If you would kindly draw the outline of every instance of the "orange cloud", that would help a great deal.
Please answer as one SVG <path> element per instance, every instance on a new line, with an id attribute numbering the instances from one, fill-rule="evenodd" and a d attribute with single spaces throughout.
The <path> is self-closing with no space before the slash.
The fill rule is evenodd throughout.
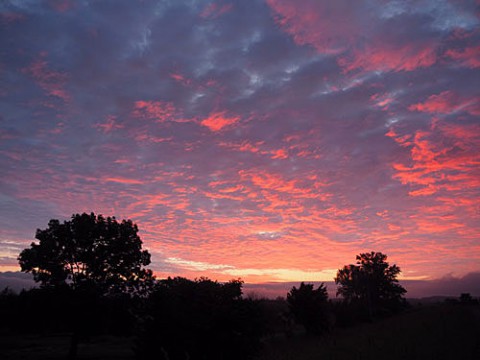
<path id="1" fill-rule="evenodd" d="M 393 138 L 395 142 L 404 147 L 408 147 L 412 145 L 412 142 L 410 141 L 412 137 L 410 134 L 408 134 L 401 136 L 398 134 L 391 128 L 385 135 L 386 136 Z"/>
<path id="2" fill-rule="evenodd" d="M 480 178 L 477 170 L 480 163 L 480 155 L 477 150 L 480 146 L 480 125 L 461 125 L 435 122 L 430 131 L 417 131 L 411 141 L 406 146 L 411 147 L 410 152 L 411 165 L 407 165 L 396 163 L 392 165 L 396 172 L 393 176 L 404 184 L 420 187 L 408 193 L 412 196 L 425 196 L 432 195 L 440 191 L 452 192 L 465 191 L 476 188 L 480 185 Z M 401 137 L 393 132 L 386 135 L 394 138 L 402 145 L 406 144 Z"/>
<path id="3" fill-rule="evenodd" d="M 291 191 L 295 189 L 296 180 L 287 180 L 283 179 L 280 175 L 266 172 L 267 171 L 240 170 L 239 174 L 241 178 L 250 180 L 253 184 L 261 188 L 266 189 L 286 192 Z"/>
<path id="4" fill-rule="evenodd" d="M 273 159 L 286 159 L 288 158 L 288 154 L 286 150 L 284 149 L 279 149 L 273 152 L 272 160 Z"/>
<path id="5" fill-rule="evenodd" d="M 234 117 L 227 117 L 225 112 L 214 112 L 216 113 L 211 113 L 208 117 L 200 121 L 200 124 L 208 128 L 213 132 L 217 132 L 236 123 L 241 119 L 238 116 Z"/>

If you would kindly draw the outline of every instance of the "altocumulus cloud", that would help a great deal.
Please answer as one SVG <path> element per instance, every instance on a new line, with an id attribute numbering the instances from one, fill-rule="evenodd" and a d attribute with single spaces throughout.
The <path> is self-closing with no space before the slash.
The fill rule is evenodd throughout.
<path id="1" fill-rule="evenodd" d="M 0 3 L 0 95 L 0 244 L 0 270 L 18 270 L 16 257 L 32 240 L 36 228 L 44 228 L 51 218 L 67 219 L 72 213 L 93 211 L 137 222 L 146 247 L 154 254 L 152 267 L 159 276 L 180 275 L 195 277 L 206 275 L 223 281 L 240 275 L 249 282 L 319 280 L 331 280 L 335 271 L 361 252 L 375 250 L 387 253 L 390 261 L 401 266 L 404 279 L 435 279 L 452 272 L 457 278 L 479 270 L 479 189 L 478 172 L 480 137 L 478 85 L 480 26 L 478 1 L 423 0 L 419 2 L 370 0 L 352 1 L 239 0 L 74 2 L 70 1 L 8 1 Z"/>

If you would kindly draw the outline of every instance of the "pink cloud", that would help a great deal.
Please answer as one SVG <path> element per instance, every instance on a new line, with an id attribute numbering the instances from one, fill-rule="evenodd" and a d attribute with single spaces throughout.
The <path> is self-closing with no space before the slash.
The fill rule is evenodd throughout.
<path id="1" fill-rule="evenodd" d="M 480 162 L 480 156 L 477 150 L 480 146 L 480 127 L 476 125 L 457 125 L 445 123 L 435 122 L 429 131 L 417 131 L 410 142 L 406 143 L 402 140 L 394 132 L 386 135 L 394 137 L 402 146 L 410 147 L 410 158 L 411 164 L 407 165 L 398 163 L 392 165 L 396 172 L 393 176 L 402 183 L 411 185 L 415 188 L 410 191 L 410 196 L 428 196 L 441 192 L 455 196 L 464 191 L 472 190 L 480 186 L 480 177 L 477 169 Z"/>
<path id="2" fill-rule="evenodd" d="M 388 110 L 391 104 L 395 102 L 395 98 L 391 94 L 385 93 L 383 94 L 375 94 L 370 97 L 370 99 L 374 102 L 375 106 L 383 110 Z"/>
<path id="3" fill-rule="evenodd" d="M 134 139 L 139 142 L 160 143 L 165 143 L 173 141 L 173 137 L 160 137 L 148 134 L 147 130 L 144 132 L 140 132 L 136 134 L 135 133 Z"/>
<path id="4" fill-rule="evenodd" d="M 47 53 L 42 53 L 38 59 L 33 62 L 26 68 L 22 69 L 22 72 L 31 75 L 34 79 L 39 87 L 43 89 L 47 94 L 47 95 L 59 98 L 66 102 L 70 101 L 70 96 L 65 89 L 65 87 L 68 77 L 66 73 L 59 72 L 49 69 L 47 61 L 45 59 Z"/>
<path id="5" fill-rule="evenodd" d="M 260 141 L 253 143 L 248 141 L 244 141 L 240 143 L 227 142 L 223 142 L 219 143 L 220 146 L 231 149 L 235 151 L 244 152 L 248 152 L 253 154 L 264 155 L 268 156 L 273 159 L 287 159 L 289 156 L 289 150 L 284 148 L 280 149 L 271 150 L 266 148 L 264 141 Z"/>
<path id="6" fill-rule="evenodd" d="M 24 160 L 24 158 L 20 152 L 16 152 L 12 151 L 1 150 L 0 153 L 3 156 L 15 161 L 20 161 Z"/>
<path id="7" fill-rule="evenodd" d="M 213 112 L 206 118 L 200 121 L 200 124 L 208 128 L 213 132 L 218 132 L 232 125 L 237 123 L 241 118 L 237 116 L 231 117 L 226 116 L 226 112 Z"/>
<path id="8" fill-rule="evenodd" d="M 412 145 L 412 143 L 410 140 L 412 139 L 412 135 L 408 134 L 404 135 L 400 135 L 397 133 L 391 128 L 385 135 L 386 136 L 390 137 L 396 142 L 400 145 L 404 147 L 408 147 Z"/>
<path id="9" fill-rule="evenodd" d="M 117 183 L 121 184 L 132 185 L 140 185 L 144 184 L 144 182 L 140 180 L 127 178 L 117 177 L 108 177 L 104 179 L 104 181 Z"/>
<path id="10" fill-rule="evenodd" d="M 452 91 L 445 91 L 438 94 L 429 96 L 425 102 L 414 104 L 409 106 L 409 110 L 431 113 L 448 114 L 461 111 L 466 112 L 472 115 L 476 116 L 480 115 L 480 97 L 464 98 Z"/>
<path id="11" fill-rule="evenodd" d="M 480 46 L 470 46 L 472 47 L 467 47 L 461 50 L 454 49 L 450 49 L 446 51 L 445 56 L 446 56 L 458 62 L 463 66 L 471 68 L 476 68 L 480 67 Z"/>
<path id="12" fill-rule="evenodd" d="M 211 3 L 206 6 L 205 7 L 200 14 L 200 18 L 201 17 L 205 19 L 215 19 L 232 10 L 233 6 L 233 4 L 225 4 L 221 5 L 217 3 Z"/>
<path id="13" fill-rule="evenodd" d="M 105 122 L 96 124 L 95 127 L 100 129 L 103 133 L 109 133 L 117 129 L 121 129 L 125 127 L 124 126 L 120 124 L 118 124 L 116 120 L 116 116 L 112 115 L 108 115 Z"/>
<path id="14" fill-rule="evenodd" d="M 373 249 L 388 253 L 408 274 L 431 275 L 450 270 L 454 258 L 457 270 L 478 268 L 478 208 L 480 131 L 474 117 L 480 115 L 474 82 L 478 64 L 477 33 L 469 34 L 440 29 L 458 14 L 443 14 L 444 10 L 463 8 L 462 3 L 435 5 L 435 10 L 423 17 L 424 10 L 396 2 L 403 12 L 391 14 L 392 8 L 368 1 L 269 0 L 238 7 L 219 0 L 198 11 L 198 27 L 184 26 L 192 17 L 191 7 L 172 4 L 179 21 L 149 22 L 155 2 L 88 15 L 95 7 L 84 2 L 56 1 L 57 16 L 35 17 L 37 7 L 26 9 L 26 16 L 1 15 L 0 23 L 11 33 L 12 55 L 3 60 L 0 70 L 6 81 L 0 92 L 11 110 L 2 115 L 4 186 L 9 196 L 8 214 L 25 214 L 31 224 L 45 225 L 49 217 L 69 216 L 72 212 L 93 211 L 136 221 L 159 274 L 197 277 L 203 275 L 224 281 L 239 275 L 247 281 L 332 277 L 336 269 L 353 260 L 356 253 Z M 83 56 L 39 56 L 18 75 L 18 64 L 29 64 L 32 48 L 52 49 L 50 54 L 73 47 L 80 49 Z M 63 119 L 55 119 L 57 103 L 70 99 L 69 113 Z M 33 39 L 22 36 L 31 29 L 30 16 L 38 20 L 40 34 Z M 21 217 L 13 216 L 8 226 L 21 228 Z M 183 41 L 162 36 L 167 32 L 179 34 Z M 384 122 L 395 120 L 383 139 Z M 248 73 L 260 76 L 262 81 L 253 85 Z M 60 29 L 63 36 L 53 39 L 48 35 Z M 426 127 L 430 114 L 439 118 Z M 41 92 L 44 96 L 33 100 L 30 95 Z M 93 20 L 85 26 L 83 14 Z M 32 229 L 21 229 L 31 237 Z M 18 77 L 31 80 L 17 83 Z M 35 106 L 40 102 L 49 108 Z"/>
<path id="15" fill-rule="evenodd" d="M 308 0 L 302 2 L 302 6 L 298 6 L 297 1 L 285 0 L 266 0 L 272 10 L 276 22 L 286 33 L 290 34 L 295 42 L 299 45 L 309 45 L 314 47 L 318 52 L 326 54 L 337 54 L 343 52 L 354 40 L 362 29 L 358 19 L 355 15 L 355 11 L 352 3 L 346 0 L 338 0 L 334 2 Z"/>
<path id="16" fill-rule="evenodd" d="M 260 147 L 263 143 L 264 145 L 264 141 L 260 141 L 253 144 L 247 141 L 242 142 L 239 146 L 233 146 L 233 147 L 238 149 L 239 151 L 246 152 L 256 153 L 261 152 Z M 227 146 L 231 146 L 229 143 Z"/>
<path id="17" fill-rule="evenodd" d="M 376 18 L 372 9 L 369 16 L 365 16 L 362 7 L 366 3 L 360 2 L 354 4 L 350 1 L 344 0 L 332 2 L 328 1 L 316 1 L 312 0 L 302 1 L 302 7 L 296 1 L 288 0 L 266 0 L 273 12 L 275 20 L 282 30 L 289 34 L 298 45 L 310 45 L 322 54 L 339 55 L 337 62 L 343 68 L 344 72 L 350 72 L 354 70 L 373 71 L 410 71 L 420 68 L 429 67 L 437 62 L 437 48 L 436 44 L 417 41 L 406 43 L 390 37 L 386 34 L 378 34 L 378 29 L 374 28 L 375 24 L 381 25 L 380 19 Z"/>
<path id="18" fill-rule="evenodd" d="M 136 118 L 152 119 L 158 122 L 165 122 L 174 118 L 176 113 L 176 110 L 173 104 L 169 102 L 157 101 L 145 101 L 141 100 L 135 102 L 134 107 L 133 116 L 138 117 Z"/>
<path id="19" fill-rule="evenodd" d="M 412 71 L 419 68 L 429 67 L 437 62 L 436 48 L 426 45 L 422 46 L 411 44 L 402 45 L 388 44 L 380 43 L 370 45 L 365 49 L 359 50 L 355 50 L 351 56 L 344 56 L 338 59 L 339 65 L 347 72 L 359 69 L 370 71 Z"/>
<path id="20" fill-rule="evenodd" d="M 288 154 L 287 150 L 283 149 L 277 149 L 279 150 L 275 150 L 272 155 L 272 159 L 286 159 L 288 158 Z"/>
<path id="21" fill-rule="evenodd" d="M 3 12 L 1 13 L 0 14 L 0 20 L 2 23 L 9 24 L 18 22 L 23 21 L 26 19 L 26 16 L 22 14 L 11 12 Z"/>
<path id="22" fill-rule="evenodd" d="M 75 6 L 75 2 L 71 0 L 49 0 L 48 2 L 51 7 L 56 11 L 62 13 L 66 12 L 74 8 Z"/>
<path id="23" fill-rule="evenodd" d="M 302 202 L 313 199 L 326 201 L 331 195 L 324 191 L 325 184 L 315 178 L 310 178 L 307 176 L 303 179 L 291 178 L 293 179 L 287 179 L 279 173 L 274 173 L 259 169 L 250 169 L 248 170 L 240 170 L 239 174 L 241 182 L 248 191 L 248 196 L 259 201 L 259 205 L 263 211 L 276 212 L 280 209 L 288 209 L 290 214 L 299 213 L 304 212 L 304 206 Z"/>
<path id="24" fill-rule="evenodd" d="M 274 190 L 278 191 L 287 192 L 291 191 L 295 189 L 296 180 L 286 180 L 279 174 L 270 173 L 265 171 L 254 171 L 252 170 L 248 171 L 244 170 L 240 170 L 239 174 L 242 178 L 247 179 L 257 186 L 264 189 Z"/>
<path id="25" fill-rule="evenodd" d="M 185 86 L 191 86 L 192 84 L 192 80 L 179 73 L 171 73 L 170 76 L 171 78 Z"/>

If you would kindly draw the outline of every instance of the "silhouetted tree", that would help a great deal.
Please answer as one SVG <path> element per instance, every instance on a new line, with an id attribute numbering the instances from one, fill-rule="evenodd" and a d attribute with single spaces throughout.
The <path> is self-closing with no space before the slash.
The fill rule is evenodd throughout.
<path id="1" fill-rule="evenodd" d="M 69 314 L 72 318 L 73 334 L 69 357 L 75 358 L 80 334 L 86 333 L 96 319 L 95 314 L 104 295 L 126 294 L 143 295 L 153 284 L 154 279 L 151 271 L 144 268 L 150 261 L 150 255 L 147 250 L 142 250 L 142 242 L 137 233 L 139 228 L 129 220 L 118 221 L 113 217 L 104 218 L 101 214 L 73 214 L 70 221 L 49 220 L 48 228 L 43 230 L 37 229 L 36 237 L 39 241 L 21 252 L 18 258 L 22 271 L 32 273 L 35 281 L 40 282 L 43 289 L 51 289 L 55 291 L 74 291 L 72 309 Z"/>
<path id="2" fill-rule="evenodd" d="M 255 300 L 242 298 L 242 281 L 235 280 L 222 284 L 205 278 L 201 278 L 194 281 L 179 277 L 159 281 L 157 287 L 150 297 L 143 327 L 136 340 L 136 354 L 139 359 L 162 359 L 166 360 L 203 359 L 215 360 L 226 359 L 249 359 L 258 348 L 263 330 L 263 324 L 259 306 Z"/>
<path id="3" fill-rule="evenodd" d="M 464 305 L 476 305 L 479 303 L 478 300 L 473 298 L 470 293 L 461 293 L 460 297 L 459 298 L 461 304 Z"/>
<path id="4" fill-rule="evenodd" d="M 37 229 L 36 236 L 40 243 L 32 243 L 30 248 L 23 250 L 18 258 L 22 271 L 31 272 L 36 282 L 40 282 L 43 287 L 51 287 L 68 286 L 74 289 L 85 287 L 96 289 L 102 293 L 129 292 L 141 291 L 152 279 L 152 271 L 142 268 L 150 263 L 150 254 L 145 250 L 141 251 L 142 242 L 137 233 L 138 227 L 129 220 L 118 221 L 113 217 L 105 218 L 101 215 L 83 213 L 72 215 L 71 220 L 62 222 L 51 219 L 46 230 Z"/>
<path id="5" fill-rule="evenodd" d="M 299 288 L 293 287 L 287 295 L 287 301 L 290 311 L 294 316 L 296 321 L 304 326 L 308 334 L 320 335 L 328 331 L 330 323 L 329 319 L 328 300 L 328 295 L 326 287 L 323 283 L 315 290 L 313 284 L 306 284 L 302 282 Z"/>
<path id="6" fill-rule="evenodd" d="M 356 256 L 356 265 L 347 265 L 338 270 L 335 282 L 339 285 L 337 293 L 343 297 L 345 301 L 358 305 L 359 304 L 365 307 L 368 313 L 369 317 L 373 317 L 380 309 L 394 310 L 399 308 L 404 302 L 403 295 L 407 292 L 398 282 L 397 277 L 400 272 L 400 268 L 395 265 L 390 266 L 387 261 L 387 255 L 377 252 L 373 252 L 367 253 L 362 253 Z"/>

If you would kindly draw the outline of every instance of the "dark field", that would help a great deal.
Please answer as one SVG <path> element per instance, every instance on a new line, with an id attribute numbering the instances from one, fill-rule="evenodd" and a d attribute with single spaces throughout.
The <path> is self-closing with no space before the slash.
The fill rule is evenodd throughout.
<path id="1" fill-rule="evenodd" d="M 450 304 L 417 306 L 401 314 L 371 323 L 365 323 L 346 328 L 336 328 L 333 333 L 320 339 L 306 336 L 301 331 L 289 338 L 282 334 L 275 334 L 264 340 L 264 347 L 256 359 L 263 360 L 358 359 L 420 359 L 425 360 L 450 359 L 475 360 L 480 359 L 480 306 L 465 306 Z M 8 360 L 35 359 L 64 359 L 70 342 L 70 334 L 40 335 L 26 335 L 18 336 L 3 334 L 0 338 L 0 359 Z M 79 343 L 78 359 L 135 359 L 132 349 L 133 340 L 129 338 L 106 336 L 97 336 Z"/>
<path id="2" fill-rule="evenodd" d="M 65 359 L 69 349 L 71 334 L 56 334 L 54 335 L 39 335 L 5 336 L 0 337 L 0 359 L 7 360 L 61 359 Z M 107 336 L 98 336 L 80 343 L 78 351 L 78 359 L 87 359 L 92 360 L 135 359 L 132 347 L 132 339 Z"/>
<path id="3" fill-rule="evenodd" d="M 340 360 L 355 359 L 420 359 L 424 360 L 453 359 L 480 359 L 480 308 L 441 304 L 415 308 L 402 314 L 372 323 L 362 324 L 348 328 L 336 329 L 333 334 L 320 340 L 313 338 L 301 337 L 285 340 L 279 339 L 267 343 L 259 360 L 285 360 L 336 359 Z"/>

